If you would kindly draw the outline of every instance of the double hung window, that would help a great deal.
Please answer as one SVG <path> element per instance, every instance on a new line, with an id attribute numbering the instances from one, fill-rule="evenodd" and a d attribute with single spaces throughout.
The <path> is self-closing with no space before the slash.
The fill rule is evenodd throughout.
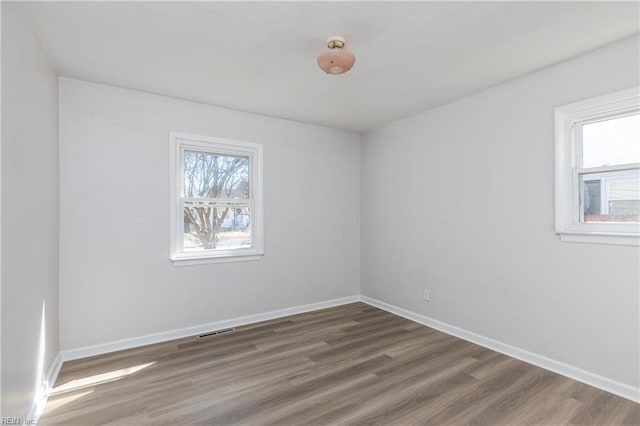
<path id="1" fill-rule="evenodd" d="M 625 245 L 639 245 L 640 221 L 640 90 L 636 88 L 556 108 L 556 231 L 563 241 L 588 242 Z"/>
<path id="2" fill-rule="evenodd" d="M 258 259 L 263 253 L 262 234 L 262 148 L 259 144 L 177 133 L 171 133 L 171 260 L 178 264 L 201 263 Z"/>

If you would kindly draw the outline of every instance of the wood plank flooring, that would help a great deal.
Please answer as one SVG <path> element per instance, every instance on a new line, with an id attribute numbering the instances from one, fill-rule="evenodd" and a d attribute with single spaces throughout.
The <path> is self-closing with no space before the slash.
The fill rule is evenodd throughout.
<path id="1" fill-rule="evenodd" d="M 224 425 L 231 424 L 246 425 L 409 424 L 540 425 L 640 425 L 640 405 L 561 376 L 360 303 L 341 306 L 241 327 L 233 333 L 201 338 L 188 338 L 65 363 L 41 418 L 40 425 L 97 425 L 110 424 L 133 425 Z"/>

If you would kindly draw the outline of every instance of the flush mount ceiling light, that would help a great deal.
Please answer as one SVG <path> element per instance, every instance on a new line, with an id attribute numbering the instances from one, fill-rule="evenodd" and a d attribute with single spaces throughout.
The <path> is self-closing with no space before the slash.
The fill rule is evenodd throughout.
<path id="1" fill-rule="evenodd" d="M 327 46 L 330 50 L 318 56 L 317 61 L 320 68 L 326 73 L 336 75 L 345 73 L 351 69 L 355 62 L 355 56 L 350 52 L 344 50 L 345 42 L 344 38 L 337 36 L 331 36 L 327 41 Z"/>

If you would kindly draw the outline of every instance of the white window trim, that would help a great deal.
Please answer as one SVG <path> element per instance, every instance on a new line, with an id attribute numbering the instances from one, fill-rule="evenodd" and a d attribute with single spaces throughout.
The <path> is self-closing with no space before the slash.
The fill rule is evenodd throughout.
<path id="1" fill-rule="evenodd" d="M 178 132 L 170 132 L 170 216 L 170 260 L 177 266 L 182 266 L 215 263 L 260 260 L 264 254 L 263 186 L 263 148 L 260 144 L 215 137 L 204 136 Z M 247 156 L 250 158 L 250 198 L 254 200 L 251 212 L 252 246 L 246 249 L 218 250 L 208 253 L 183 253 L 178 249 L 183 240 L 183 227 L 178 225 L 182 223 L 182 208 L 180 200 L 180 191 L 182 187 L 183 171 L 182 154 L 185 148 L 200 151 L 209 151 L 223 154 Z"/>
<path id="2" fill-rule="evenodd" d="M 581 125 L 593 121 L 599 121 L 608 116 L 615 117 L 633 114 L 640 111 L 640 88 L 636 87 L 607 95 L 555 108 L 555 231 L 560 237 L 561 241 L 636 246 L 640 246 L 640 225 L 636 223 L 588 223 L 580 222 L 579 184 L 578 184 L 579 174 L 586 169 L 578 169 L 581 138 L 576 136 L 582 129 Z M 592 172 L 634 168 L 639 167 L 637 163 L 627 165 L 587 169 Z"/>

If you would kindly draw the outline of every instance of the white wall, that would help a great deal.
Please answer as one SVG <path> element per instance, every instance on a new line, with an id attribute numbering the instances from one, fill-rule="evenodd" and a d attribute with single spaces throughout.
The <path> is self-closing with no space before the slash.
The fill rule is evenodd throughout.
<path id="1" fill-rule="evenodd" d="M 362 294 L 638 388 L 639 382 L 639 248 L 560 242 L 554 231 L 554 107 L 639 85 L 639 38 L 632 38 L 406 119 L 378 128 L 362 137 Z M 431 290 L 432 302 L 423 302 L 423 289 Z"/>
<path id="2" fill-rule="evenodd" d="M 225 109 L 171 98 L 62 78 L 60 82 L 61 223 L 60 256 L 60 339 L 62 349 L 76 348 L 305 304 L 359 294 L 359 201 L 359 138 L 358 134 Z M 169 260 L 169 130 L 256 142 L 264 145 L 265 253 L 261 261 L 175 267 Z"/>
<path id="3" fill-rule="evenodd" d="M 2 188 L 2 275 L 2 416 L 26 416 L 47 371 L 58 351 L 58 239 L 59 221 L 58 152 L 57 77 L 40 45 L 22 5 L 2 1 Z"/>

